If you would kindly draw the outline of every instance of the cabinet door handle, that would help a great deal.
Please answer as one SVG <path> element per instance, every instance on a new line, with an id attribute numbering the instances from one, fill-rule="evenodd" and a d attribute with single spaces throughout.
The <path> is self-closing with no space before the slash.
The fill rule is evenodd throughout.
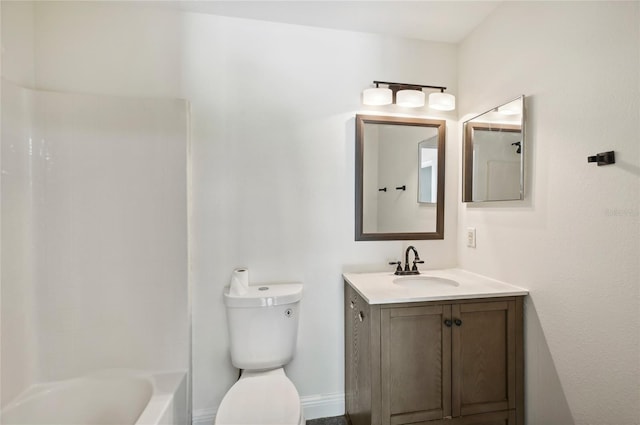
<path id="1" fill-rule="evenodd" d="M 350 301 L 350 308 L 353 309 L 355 308 L 355 303 L 354 301 Z"/>
<path id="2" fill-rule="evenodd" d="M 364 314 L 361 310 L 358 315 L 358 318 L 360 322 L 363 322 L 364 318 Z"/>
<path id="3" fill-rule="evenodd" d="M 452 325 L 452 321 L 450 319 L 446 319 L 445 318 L 444 323 L 447 327 L 451 327 Z"/>
<path id="4" fill-rule="evenodd" d="M 462 320 L 458 319 L 455 319 L 454 322 L 456 326 L 461 326 L 462 324 Z"/>

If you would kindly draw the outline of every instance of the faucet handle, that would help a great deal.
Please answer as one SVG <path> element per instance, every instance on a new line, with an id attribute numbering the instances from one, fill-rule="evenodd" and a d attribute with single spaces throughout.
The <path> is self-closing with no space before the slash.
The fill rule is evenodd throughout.
<path id="1" fill-rule="evenodd" d="M 417 265 L 415 264 L 424 264 L 424 260 L 421 260 L 417 259 L 419 260 L 414 260 L 413 263 L 412 271 L 418 271 Z"/>
<path id="2" fill-rule="evenodd" d="M 400 274 L 398 273 L 402 272 L 401 261 L 397 261 L 395 262 L 389 262 L 389 265 L 395 265 L 397 266 L 395 272 L 395 274 Z"/>

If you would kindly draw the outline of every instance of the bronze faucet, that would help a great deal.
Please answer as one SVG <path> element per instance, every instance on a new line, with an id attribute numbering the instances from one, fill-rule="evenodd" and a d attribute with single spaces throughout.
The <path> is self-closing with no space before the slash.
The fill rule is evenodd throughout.
<path id="1" fill-rule="evenodd" d="M 416 275 L 420 274 L 416 264 L 423 264 L 424 260 L 420 260 L 419 255 L 417 251 L 414 246 L 410 246 L 406 249 L 405 256 L 405 263 L 404 270 L 401 266 L 401 261 L 393 262 L 388 263 L 391 265 L 397 265 L 394 275 Z M 414 255 L 413 266 L 409 269 L 409 251 L 413 251 Z"/>

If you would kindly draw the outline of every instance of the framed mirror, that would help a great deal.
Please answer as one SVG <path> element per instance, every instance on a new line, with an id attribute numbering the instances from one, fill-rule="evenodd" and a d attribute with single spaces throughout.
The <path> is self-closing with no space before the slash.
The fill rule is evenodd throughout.
<path id="1" fill-rule="evenodd" d="M 498 106 L 465 122 L 463 130 L 463 179 L 462 202 L 470 202 L 524 200 L 524 153 L 525 145 L 524 96 L 520 96 L 512 101 Z"/>
<path id="2" fill-rule="evenodd" d="M 425 119 L 369 115 L 356 115 L 356 195 L 355 240 L 411 240 L 444 238 L 444 186 L 445 164 L 445 121 Z"/>

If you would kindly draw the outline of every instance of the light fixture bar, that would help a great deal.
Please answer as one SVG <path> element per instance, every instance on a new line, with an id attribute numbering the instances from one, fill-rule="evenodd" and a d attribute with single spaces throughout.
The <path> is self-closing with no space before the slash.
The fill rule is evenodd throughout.
<path id="1" fill-rule="evenodd" d="M 364 90 L 362 94 L 362 102 L 366 105 L 379 106 L 393 104 L 403 107 L 417 108 L 425 106 L 425 96 L 423 89 L 439 90 L 439 93 L 434 92 L 429 95 L 429 108 L 444 111 L 450 111 L 455 109 L 455 96 L 445 93 L 446 87 L 440 86 L 412 84 L 381 81 L 372 81 L 376 88 L 369 88 Z M 381 89 L 380 85 L 388 86 Z"/>
<path id="2" fill-rule="evenodd" d="M 393 89 L 413 89 L 422 88 L 437 89 L 443 92 L 448 88 L 441 86 L 421 85 L 415 84 L 399 83 L 391 82 L 377 81 L 373 81 L 377 88 L 379 84 L 389 85 L 388 86 Z"/>

